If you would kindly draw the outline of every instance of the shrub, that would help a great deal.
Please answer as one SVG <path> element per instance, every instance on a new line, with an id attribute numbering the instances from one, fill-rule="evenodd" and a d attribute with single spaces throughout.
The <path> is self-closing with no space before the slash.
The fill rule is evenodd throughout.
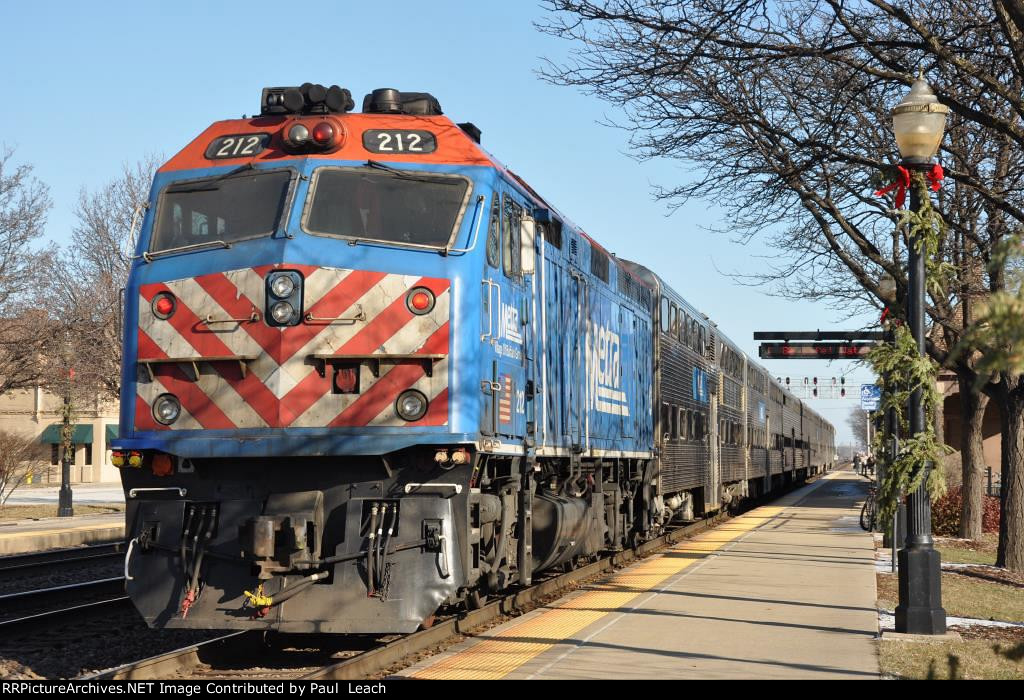
<path id="1" fill-rule="evenodd" d="M 933 533 L 937 535 L 954 537 L 958 537 L 962 504 L 962 486 L 956 486 L 947 490 L 946 494 L 932 503 L 932 525 Z M 983 532 L 998 532 L 1000 517 L 1000 502 L 998 497 L 983 496 L 983 519 L 982 526 Z"/>

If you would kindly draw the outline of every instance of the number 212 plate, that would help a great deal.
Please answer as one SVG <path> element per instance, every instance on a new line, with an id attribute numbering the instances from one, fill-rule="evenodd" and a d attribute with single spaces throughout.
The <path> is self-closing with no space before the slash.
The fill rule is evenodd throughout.
<path id="1" fill-rule="evenodd" d="M 253 133 L 251 134 L 232 135 L 219 137 L 210 143 L 205 153 L 206 159 L 220 159 L 249 157 L 261 153 L 270 142 L 270 133 Z"/>

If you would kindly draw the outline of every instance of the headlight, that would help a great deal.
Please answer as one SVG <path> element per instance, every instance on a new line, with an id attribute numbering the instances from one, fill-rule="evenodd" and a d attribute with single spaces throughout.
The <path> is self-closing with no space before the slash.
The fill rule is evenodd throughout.
<path id="1" fill-rule="evenodd" d="M 295 285 L 291 277 L 287 275 L 280 275 L 273 279 L 271 286 L 271 290 L 274 296 L 284 299 L 290 297 L 295 289 Z"/>
<path id="2" fill-rule="evenodd" d="M 424 416 L 427 410 L 428 404 L 426 396 L 420 392 L 415 390 L 408 390 L 400 394 L 396 402 L 396 411 L 401 418 L 410 422 L 418 420 Z"/>
<path id="3" fill-rule="evenodd" d="M 271 317 L 279 324 L 285 325 L 293 318 L 295 311 L 293 306 L 287 302 L 278 302 L 271 307 Z"/>
<path id="4" fill-rule="evenodd" d="M 181 412 L 181 406 L 179 400 L 174 396 L 170 394 L 163 394 L 157 398 L 153 405 L 153 416 L 160 424 L 169 425 L 178 419 Z"/>

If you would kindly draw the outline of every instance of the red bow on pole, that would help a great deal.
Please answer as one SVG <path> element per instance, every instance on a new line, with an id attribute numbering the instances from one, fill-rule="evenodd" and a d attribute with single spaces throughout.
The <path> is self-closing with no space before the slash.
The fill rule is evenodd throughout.
<path id="1" fill-rule="evenodd" d="M 909 170 L 902 166 L 897 166 L 897 177 L 894 182 L 874 193 L 877 196 L 883 196 L 896 189 L 895 205 L 897 209 L 902 209 L 906 198 L 906 193 L 910 186 L 911 179 Z M 937 191 L 941 188 L 941 184 L 944 177 L 944 172 L 942 166 L 935 163 L 925 174 L 932 191 Z"/>

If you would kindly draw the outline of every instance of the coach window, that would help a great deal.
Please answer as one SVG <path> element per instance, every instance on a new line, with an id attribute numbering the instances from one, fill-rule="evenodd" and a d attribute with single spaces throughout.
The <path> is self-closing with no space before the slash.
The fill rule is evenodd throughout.
<path id="1" fill-rule="evenodd" d="M 670 434 L 670 405 L 667 403 L 663 403 L 662 407 L 661 424 L 661 429 L 664 441 L 668 439 Z"/>
<path id="2" fill-rule="evenodd" d="M 670 325 L 669 334 L 674 335 L 675 331 L 678 321 L 678 307 L 673 303 L 671 306 Z"/>
<path id="3" fill-rule="evenodd" d="M 495 193 L 492 200 L 490 219 L 486 249 L 486 255 L 488 264 L 492 267 L 498 268 L 500 260 L 500 222 L 501 218 L 500 195 Z"/>
<path id="4" fill-rule="evenodd" d="M 689 428 L 686 419 L 686 411 L 681 406 L 678 410 L 678 415 L 680 434 L 680 439 L 686 442 L 689 438 Z"/>
<path id="5" fill-rule="evenodd" d="M 678 413 L 675 406 L 672 406 L 670 410 L 671 410 L 671 439 L 676 442 L 679 438 Z"/>
<path id="6" fill-rule="evenodd" d="M 522 209 L 509 195 L 505 193 L 502 219 L 503 259 L 503 268 L 506 276 L 512 279 L 519 280 L 522 276 L 520 259 L 521 251 L 521 233 Z"/>
<path id="7" fill-rule="evenodd" d="M 663 296 L 661 302 L 661 318 L 660 320 L 662 332 L 666 334 L 670 332 L 670 302 L 668 298 Z"/>

